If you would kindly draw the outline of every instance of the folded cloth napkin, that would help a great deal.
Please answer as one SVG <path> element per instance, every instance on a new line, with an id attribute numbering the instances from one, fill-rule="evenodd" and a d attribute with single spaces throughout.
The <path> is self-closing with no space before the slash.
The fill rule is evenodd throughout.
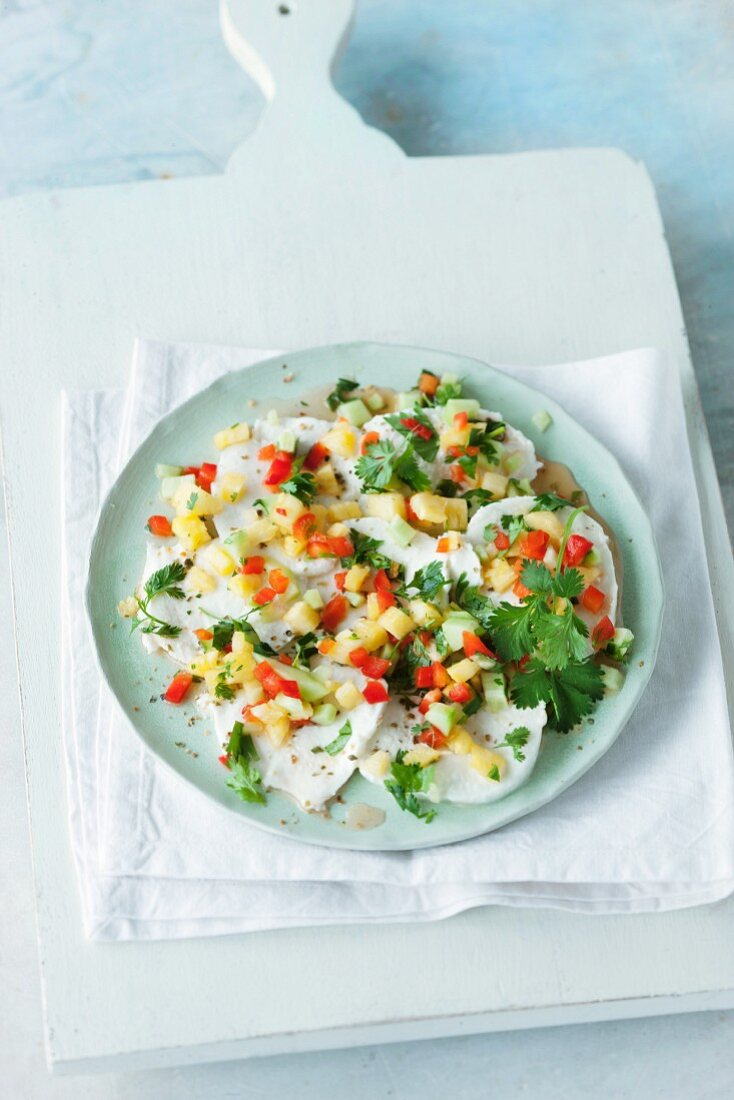
<path id="1" fill-rule="evenodd" d="M 550 906 L 586 912 L 640 912 L 683 907 L 719 899 L 734 890 L 734 767 L 719 645 L 677 371 L 654 351 L 644 350 L 551 368 L 510 368 L 508 372 L 550 394 L 618 456 L 649 513 L 658 539 L 668 600 L 657 667 L 645 695 L 619 741 L 587 775 L 547 807 L 492 834 L 452 846 L 406 853 L 352 852 L 314 847 L 259 831 L 179 781 L 143 747 L 98 675 L 84 618 L 82 597 L 88 546 L 101 500 L 129 453 L 162 415 L 223 373 L 264 359 L 273 352 L 137 342 L 129 391 L 65 395 L 63 406 L 64 740 L 68 772 L 72 839 L 82 892 L 86 935 L 108 939 L 180 937 L 320 924 L 438 919 L 477 905 Z"/>

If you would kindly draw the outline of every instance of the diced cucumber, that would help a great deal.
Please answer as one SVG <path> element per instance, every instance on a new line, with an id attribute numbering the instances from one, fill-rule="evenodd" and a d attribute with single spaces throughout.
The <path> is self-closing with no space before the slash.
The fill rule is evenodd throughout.
<path id="1" fill-rule="evenodd" d="M 161 464 L 157 464 L 155 468 L 155 476 L 160 479 L 179 477 L 183 472 L 183 467 L 174 465 Z"/>
<path id="2" fill-rule="evenodd" d="M 313 702 L 323 699 L 328 693 L 328 688 L 322 681 L 309 671 L 292 666 L 281 664 L 275 660 L 271 660 L 272 667 L 284 679 L 297 681 L 300 690 L 302 699 L 307 702 Z"/>
<path id="3" fill-rule="evenodd" d="M 484 654 L 477 653 L 472 656 L 472 660 L 483 670 L 488 671 L 499 667 L 500 662 L 494 658 Z"/>
<path id="4" fill-rule="evenodd" d="M 265 418 L 268 423 L 273 426 L 278 426 L 280 423 L 280 419 L 278 413 L 275 409 L 270 409 L 267 413 Z"/>
<path id="5" fill-rule="evenodd" d="M 466 612 L 457 611 L 449 613 L 442 625 L 442 633 L 449 648 L 453 653 L 463 648 L 463 632 L 468 631 L 475 634 L 481 629 L 479 624 L 475 618 Z"/>
<path id="6" fill-rule="evenodd" d="M 284 710 L 294 720 L 299 721 L 307 719 L 311 717 L 313 712 L 312 707 L 301 699 L 286 695 L 285 693 L 280 693 L 275 696 L 274 702 Z"/>
<path id="7" fill-rule="evenodd" d="M 458 375 L 451 372 L 447 372 L 442 375 L 440 379 L 441 385 L 450 385 L 459 383 L 460 379 Z"/>
<path id="8" fill-rule="evenodd" d="M 240 529 L 232 532 L 223 540 L 226 545 L 232 548 L 238 559 L 245 557 L 249 550 L 249 538 L 245 530 Z"/>
<path id="9" fill-rule="evenodd" d="M 171 501 L 181 488 L 185 487 L 187 492 L 195 491 L 196 487 L 196 483 L 194 475 L 186 475 L 182 476 L 176 476 L 166 477 L 161 481 L 160 490 L 160 495 L 163 500 L 167 501 Z"/>
<path id="10" fill-rule="evenodd" d="M 262 511 L 265 515 L 269 515 L 276 498 L 272 497 L 266 498 L 261 496 L 256 502 L 254 506 L 258 509 Z"/>
<path id="11" fill-rule="evenodd" d="M 487 709 L 492 713 L 496 713 L 505 709 L 508 705 L 504 675 L 498 671 L 483 672 L 481 677 L 483 692 Z"/>
<path id="12" fill-rule="evenodd" d="M 480 408 L 480 402 L 476 399 L 450 398 L 446 403 L 444 407 L 444 419 L 450 425 L 453 421 L 454 414 L 466 412 L 469 419 L 478 419 Z"/>
<path id="13" fill-rule="evenodd" d="M 402 411 L 420 406 L 423 402 L 423 396 L 420 391 L 415 390 L 408 392 L 399 392 L 396 396 L 396 406 L 398 411 Z"/>
<path id="14" fill-rule="evenodd" d="M 454 726 L 458 724 L 462 714 L 462 710 L 460 706 L 456 704 L 447 704 L 438 702 L 431 705 L 428 709 L 425 716 L 427 721 L 438 729 L 446 736 L 450 733 Z"/>
<path id="15" fill-rule="evenodd" d="M 355 398 L 338 406 L 336 412 L 338 417 L 344 418 L 351 424 L 359 428 L 370 419 L 372 414 L 363 401 L 359 398 Z"/>
<path id="16" fill-rule="evenodd" d="M 508 475 L 512 475 L 523 465 L 524 457 L 520 451 L 504 456 L 502 462 L 504 472 Z"/>
<path id="17" fill-rule="evenodd" d="M 346 591 L 344 594 L 351 607 L 357 607 L 361 606 L 366 602 L 366 598 L 362 593 Z"/>
<path id="18" fill-rule="evenodd" d="M 622 687 L 624 683 L 624 675 L 621 670 L 610 666 L 602 666 L 602 674 L 605 692 L 609 694 L 618 692 Z"/>
<path id="19" fill-rule="evenodd" d="M 588 552 L 583 561 L 584 566 L 591 566 L 600 564 L 601 559 L 600 555 L 596 549 L 593 549 Z"/>
<path id="20" fill-rule="evenodd" d="M 383 408 L 385 402 L 382 396 L 378 391 L 375 391 L 366 396 L 365 401 L 371 411 L 375 412 Z"/>
<path id="21" fill-rule="evenodd" d="M 277 446 L 279 450 L 291 453 L 295 452 L 296 444 L 295 434 L 290 430 L 286 430 L 280 435 Z"/>
<path id="22" fill-rule="evenodd" d="M 388 529 L 392 537 L 399 547 L 407 547 L 417 534 L 416 530 L 399 515 L 395 515 L 388 525 Z"/>
<path id="23" fill-rule="evenodd" d="M 506 493 L 507 497 L 529 496 L 533 495 L 533 489 L 528 479 L 520 479 L 510 478 L 508 482 Z"/>
<path id="24" fill-rule="evenodd" d="M 323 703 L 314 708 L 313 714 L 311 719 L 313 723 L 323 726 L 329 725 L 334 722 L 337 716 L 337 709 L 335 705 L 331 703 Z"/>
<path id="25" fill-rule="evenodd" d="M 534 425 L 541 432 L 545 432 L 553 422 L 552 417 L 547 410 L 538 410 L 531 418 Z"/>
<path id="26" fill-rule="evenodd" d="M 314 610 L 321 610 L 324 606 L 324 602 L 323 598 L 318 590 L 313 588 L 305 592 L 302 599 Z"/>
<path id="27" fill-rule="evenodd" d="M 327 666 L 322 664 L 323 665 L 317 665 L 311 672 L 312 675 L 327 685 L 331 682 L 331 671 Z"/>
<path id="28" fill-rule="evenodd" d="M 634 640 L 634 635 L 629 629 L 621 627 L 616 629 L 612 638 L 606 647 L 606 653 L 614 659 L 620 661 L 625 661 L 628 656 L 630 648 Z"/>

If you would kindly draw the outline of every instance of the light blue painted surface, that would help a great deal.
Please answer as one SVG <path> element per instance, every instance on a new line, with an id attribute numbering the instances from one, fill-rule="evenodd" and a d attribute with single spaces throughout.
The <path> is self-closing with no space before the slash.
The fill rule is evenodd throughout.
<path id="1" fill-rule="evenodd" d="M 728 0 L 668 0 L 666 4 L 624 0 L 609 5 L 517 0 L 495 5 L 479 0 L 364 0 L 336 85 L 370 123 L 388 131 L 411 155 L 498 152 L 568 145 L 616 145 L 646 162 L 658 189 L 730 521 L 734 518 L 734 140 L 734 10 Z M 252 129 L 261 107 L 261 98 L 221 45 L 214 0 L 70 0 L 49 5 L 32 0 L 8 0 L 0 9 L 0 196 L 52 187 L 220 172 L 234 146 Z M 400 1046 L 112 1079 L 66 1089 L 72 1082 L 43 1085 L 33 1021 L 24 989 L 12 1049 L 30 1062 L 17 1078 L 28 1096 L 155 1096 L 296 1095 L 305 1100 L 343 1091 L 346 1081 L 353 1098 L 473 1097 L 608 1097 L 725 1098 L 734 1092 L 734 1013 L 599 1025 Z"/>

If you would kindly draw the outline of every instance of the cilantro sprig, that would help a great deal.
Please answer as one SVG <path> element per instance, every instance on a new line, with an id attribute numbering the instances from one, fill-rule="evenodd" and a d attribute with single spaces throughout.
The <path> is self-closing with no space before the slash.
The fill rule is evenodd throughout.
<path id="1" fill-rule="evenodd" d="M 431 488 L 430 478 L 419 468 L 412 443 L 407 443 L 400 452 L 390 440 L 379 440 L 367 446 L 365 454 L 360 457 L 355 468 L 357 475 L 363 482 L 363 489 L 368 492 L 381 492 L 386 490 L 394 478 L 402 481 L 416 492 L 424 491 Z"/>
<path id="2" fill-rule="evenodd" d="M 438 434 L 427 416 L 416 408 L 407 412 L 389 415 L 384 418 L 397 432 L 410 441 L 415 451 L 420 457 L 429 462 L 434 461 L 438 452 L 439 442 Z"/>
<path id="3" fill-rule="evenodd" d="M 494 749 L 505 748 L 510 748 L 516 761 L 521 762 L 525 760 L 525 756 L 524 749 L 531 735 L 528 727 L 520 726 L 508 732 L 504 740 L 493 746 Z"/>
<path id="4" fill-rule="evenodd" d="M 296 468 L 289 478 L 280 484 L 279 488 L 281 491 L 294 496 L 307 506 L 311 504 L 315 498 L 318 492 L 314 475 Z"/>
<path id="5" fill-rule="evenodd" d="M 230 734 L 226 754 L 230 776 L 227 781 L 227 786 L 234 790 L 244 802 L 265 805 L 266 799 L 262 786 L 262 776 L 255 763 L 259 758 L 251 737 L 244 733 L 242 722 L 236 721 Z"/>
<path id="6" fill-rule="evenodd" d="M 367 564 L 376 569 L 389 568 L 392 563 L 390 559 L 378 551 L 382 544 L 381 540 L 374 539 L 354 529 L 350 529 L 350 538 L 353 548 L 353 554 L 347 557 L 341 558 L 342 565 L 347 569 L 356 564 Z"/>
<path id="7" fill-rule="evenodd" d="M 187 570 L 182 562 L 174 561 L 153 573 L 144 584 L 144 595 L 139 601 L 138 611 L 142 618 L 136 618 L 132 624 L 132 629 L 140 629 L 142 633 L 166 637 L 178 637 L 181 632 L 181 627 L 170 624 L 153 615 L 149 610 L 149 604 L 155 597 L 165 595 L 176 600 L 182 600 L 186 597 L 180 586 L 186 575 Z"/>
<path id="8" fill-rule="evenodd" d="M 443 571 L 441 561 L 432 561 L 428 565 L 417 570 L 410 582 L 402 586 L 397 590 L 397 594 L 407 598 L 415 598 L 415 595 L 428 602 L 432 602 L 449 582 Z"/>
<path id="9" fill-rule="evenodd" d="M 404 764 L 405 750 L 399 750 L 391 767 L 391 778 L 385 781 L 385 787 L 395 799 L 402 810 L 429 824 L 436 816 L 436 810 L 424 808 L 417 795 L 427 793 L 434 779 L 434 765 L 424 768 L 417 764 Z"/>

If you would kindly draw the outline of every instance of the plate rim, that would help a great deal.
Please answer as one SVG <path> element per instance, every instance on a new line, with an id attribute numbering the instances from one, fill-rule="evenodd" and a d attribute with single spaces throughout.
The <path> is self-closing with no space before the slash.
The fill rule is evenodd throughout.
<path id="1" fill-rule="evenodd" d="M 84 598 L 85 617 L 97 670 L 103 682 L 114 697 L 126 722 L 144 746 L 172 775 L 212 803 L 233 814 L 242 822 L 281 838 L 321 848 L 335 848 L 357 852 L 406 852 L 445 847 L 488 834 L 537 811 L 560 796 L 586 774 L 611 749 L 627 725 L 647 688 L 658 659 L 666 600 L 661 561 L 654 531 L 646 509 L 616 456 L 553 397 L 516 378 L 505 369 L 481 359 L 444 349 L 385 341 L 357 340 L 291 349 L 224 373 L 159 418 L 126 459 L 100 503 L 94 522 L 94 529 L 87 547 Z M 92 609 L 95 555 L 100 539 L 102 522 L 123 476 L 168 419 L 195 404 L 212 391 L 224 386 L 235 376 L 246 376 L 250 371 L 282 366 L 284 357 L 344 352 L 352 353 L 361 349 L 396 350 L 423 355 L 444 356 L 448 359 L 469 363 L 501 378 L 530 398 L 541 399 L 552 414 L 559 413 L 570 421 L 614 469 L 638 508 L 652 554 L 645 562 L 646 594 L 651 579 L 654 583 L 655 617 L 651 632 L 650 651 L 623 713 L 601 750 L 585 753 L 582 765 L 567 781 L 557 784 L 551 794 L 539 793 L 530 803 L 509 812 L 485 828 L 472 827 L 447 839 L 402 842 L 364 844 L 365 837 L 379 841 L 379 831 L 351 831 L 334 823 L 334 836 L 327 839 L 303 835 L 296 829 L 280 829 L 243 811 L 244 804 L 219 798 L 159 752 L 127 712 L 126 706 L 105 671 Z M 485 804 L 466 804 L 466 809 L 478 809 L 483 805 L 498 807 L 503 800 Z M 293 804 L 291 811 L 302 817 L 312 816 Z M 201 344 L 202 348 L 228 346 Z"/>

